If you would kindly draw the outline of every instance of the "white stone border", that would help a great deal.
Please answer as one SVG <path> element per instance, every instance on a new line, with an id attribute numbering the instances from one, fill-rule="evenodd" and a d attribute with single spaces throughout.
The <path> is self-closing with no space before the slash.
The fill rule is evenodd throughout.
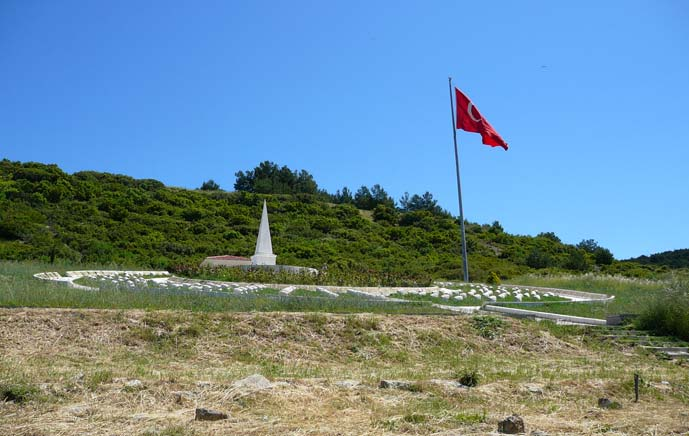
<path id="1" fill-rule="evenodd" d="M 47 272 L 37 273 L 33 275 L 35 278 L 43 280 L 55 281 L 65 283 L 71 288 L 94 291 L 98 291 L 100 289 L 74 283 L 75 280 L 85 277 L 91 277 L 91 278 L 120 275 L 142 276 L 159 275 L 170 276 L 169 271 L 154 271 L 100 270 L 82 270 L 78 271 L 67 271 L 63 277 L 57 272 Z"/>

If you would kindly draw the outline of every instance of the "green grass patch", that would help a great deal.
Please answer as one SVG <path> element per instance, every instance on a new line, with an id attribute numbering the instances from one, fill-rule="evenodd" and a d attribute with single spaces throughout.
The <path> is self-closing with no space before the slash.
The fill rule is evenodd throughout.
<path id="1" fill-rule="evenodd" d="M 153 289 L 149 288 L 140 290 L 115 287 L 104 287 L 97 291 L 93 291 L 70 288 L 63 283 L 41 280 L 31 277 L 36 272 L 47 271 L 51 269 L 49 265 L 29 262 L 0 262 L 0 307 L 41 307 L 64 308 L 174 310 L 186 310 L 202 312 L 261 312 L 274 311 L 307 312 L 404 314 L 449 314 L 444 310 L 433 307 L 427 303 L 419 302 L 399 303 L 364 299 L 359 297 L 353 298 L 305 297 L 293 298 L 282 296 L 267 290 L 263 294 L 253 293 L 244 295 L 226 294 L 216 295 L 208 293 Z"/>
<path id="2" fill-rule="evenodd" d="M 487 422 L 487 415 L 485 409 L 481 412 L 473 412 L 469 411 L 465 412 L 459 412 L 453 416 L 453 420 L 460 424 L 467 425 L 483 423 Z"/>
<path id="3" fill-rule="evenodd" d="M 524 275 L 509 281 L 522 286 L 535 286 L 565 289 L 613 295 L 614 299 L 608 302 L 594 303 L 549 303 L 541 306 L 533 307 L 514 305 L 507 305 L 508 307 L 577 316 L 604 319 L 607 315 L 626 313 L 638 314 L 648 307 L 658 298 L 665 294 L 677 279 L 672 277 L 664 280 L 643 279 L 587 273 L 579 275 L 566 274 L 554 275 Z"/>
<path id="4" fill-rule="evenodd" d="M 292 292 L 288 295 L 295 297 L 299 297 L 320 298 L 336 298 L 338 297 L 331 296 L 319 291 L 315 290 L 297 289 Z"/>
<path id="5" fill-rule="evenodd" d="M 113 371 L 106 369 L 104 370 L 98 370 L 91 374 L 86 380 L 85 385 L 90 390 L 94 391 L 102 384 L 106 384 L 112 382 L 113 378 Z"/>
<path id="6" fill-rule="evenodd" d="M 484 316 L 474 316 L 471 321 L 472 325 L 477 331 L 479 335 L 487 339 L 494 339 L 500 335 L 506 326 L 506 322 L 502 318 L 488 315 Z"/>
<path id="7" fill-rule="evenodd" d="M 15 383 L 0 383 L 0 402 L 6 401 L 11 402 L 19 403 L 19 404 L 27 402 L 35 398 L 40 390 L 31 384 L 20 382 Z"/>

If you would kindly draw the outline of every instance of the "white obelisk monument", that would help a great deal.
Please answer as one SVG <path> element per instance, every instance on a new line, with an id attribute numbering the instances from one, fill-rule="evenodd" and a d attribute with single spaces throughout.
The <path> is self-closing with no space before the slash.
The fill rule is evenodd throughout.
<path id="1" fill-rule="evenodd" d="M 264 201 L 262 215 L 260 223 L 258 236 L 256 245 L 255 254 L 251 258 L 252 265 L 276 265 L 276 256 L 273 252 L 268 218 L 267 205 L 265 199 Z"/>

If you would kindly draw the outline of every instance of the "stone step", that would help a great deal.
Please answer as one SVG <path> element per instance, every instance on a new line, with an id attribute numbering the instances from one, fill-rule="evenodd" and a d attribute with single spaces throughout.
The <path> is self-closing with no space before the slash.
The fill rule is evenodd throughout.
<path id="1" fill-rule="evenodd" d="M 660 346 L 645 346 L 644 348 L 657 352 L 689 352 L 689 347 L 680 347 L 666 346 L 668 347 Z"/>
<path id="2" fill-rule="evenodd" d="M 606 339 L 613 340 L 619 342 L 626 342 L 624 343 L 640 341 L 663 342 L 677 344 L 677 346 L 685 346 L 685 343 L 672 337 L 664 336 L 655 336 L 651 335 L 637 336 L 626 336 L 608 335 L 604 335 L 600 336 Z"/>
<path id="3" fill-rule="evenodd" d="M 619 335 L 647 335 L 648 333 L 649 332 L 638 330 L 632 330 L 617 328 L 607 328 L 605 329 L 599 329 L 600 333 L 605 333 Z"/>
<path id="4" fill-rule="evenodd" d="M 675 352 L 669 351 L 671 352 L 665 352 L 664 354 L 668 355 L 670 358 L 675 359 L 689 359 L 689 352 L 680 352 L 682 351 Z"/>

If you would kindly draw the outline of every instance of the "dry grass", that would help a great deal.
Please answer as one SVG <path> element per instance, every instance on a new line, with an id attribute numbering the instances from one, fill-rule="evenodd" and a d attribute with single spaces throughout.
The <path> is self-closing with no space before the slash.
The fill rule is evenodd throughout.
<path id="1" fill-rule="evenodd" d="M 231 434 L 354 435 L 415 434 L 478 435 L 496 431 L 498 420 L 515 412 L 523 416 L 529 430 L 543 430 L 550 434 L 591 435 L 689 434 L 689 368 L 629 350 L 617 350 L 590 343 L 585 330 L 549 328 L 529 322 L 508 320 L 492 340 L 480 335 L 470 318 L 458 317 L 300 314 L 274 313 L 257 314 L 38 309 L 0 309 L 0 384 L 34 387 L 36 392 L 22 403 L 0 402 L 0 435 L 220 435 Z M 451 379 L 466 369 L 479 372 L 480 386 L 468 390 L 442 387 L 431 379 Z M 233 381 L 258 372 L 276 383 L 271 389 L 251 393 L 232 386 Z M 227 411 L 229 420 L 210 422 L 193 422 L 195 406 Z M 416 380 L 415 392 L 377 388 L 382 378 Z M 631 381 L 635 370 L 646 379 L 640 404 L 632 403 Z M 623 402 L 622 410 L 597 409 L 596 399 L 605 396 Z M 335 383 L 347 379 L 360 380 L 361 386 L 350 390 Z M 143 381 L 143 390 L 125 386 L 132 378 Z"/>

